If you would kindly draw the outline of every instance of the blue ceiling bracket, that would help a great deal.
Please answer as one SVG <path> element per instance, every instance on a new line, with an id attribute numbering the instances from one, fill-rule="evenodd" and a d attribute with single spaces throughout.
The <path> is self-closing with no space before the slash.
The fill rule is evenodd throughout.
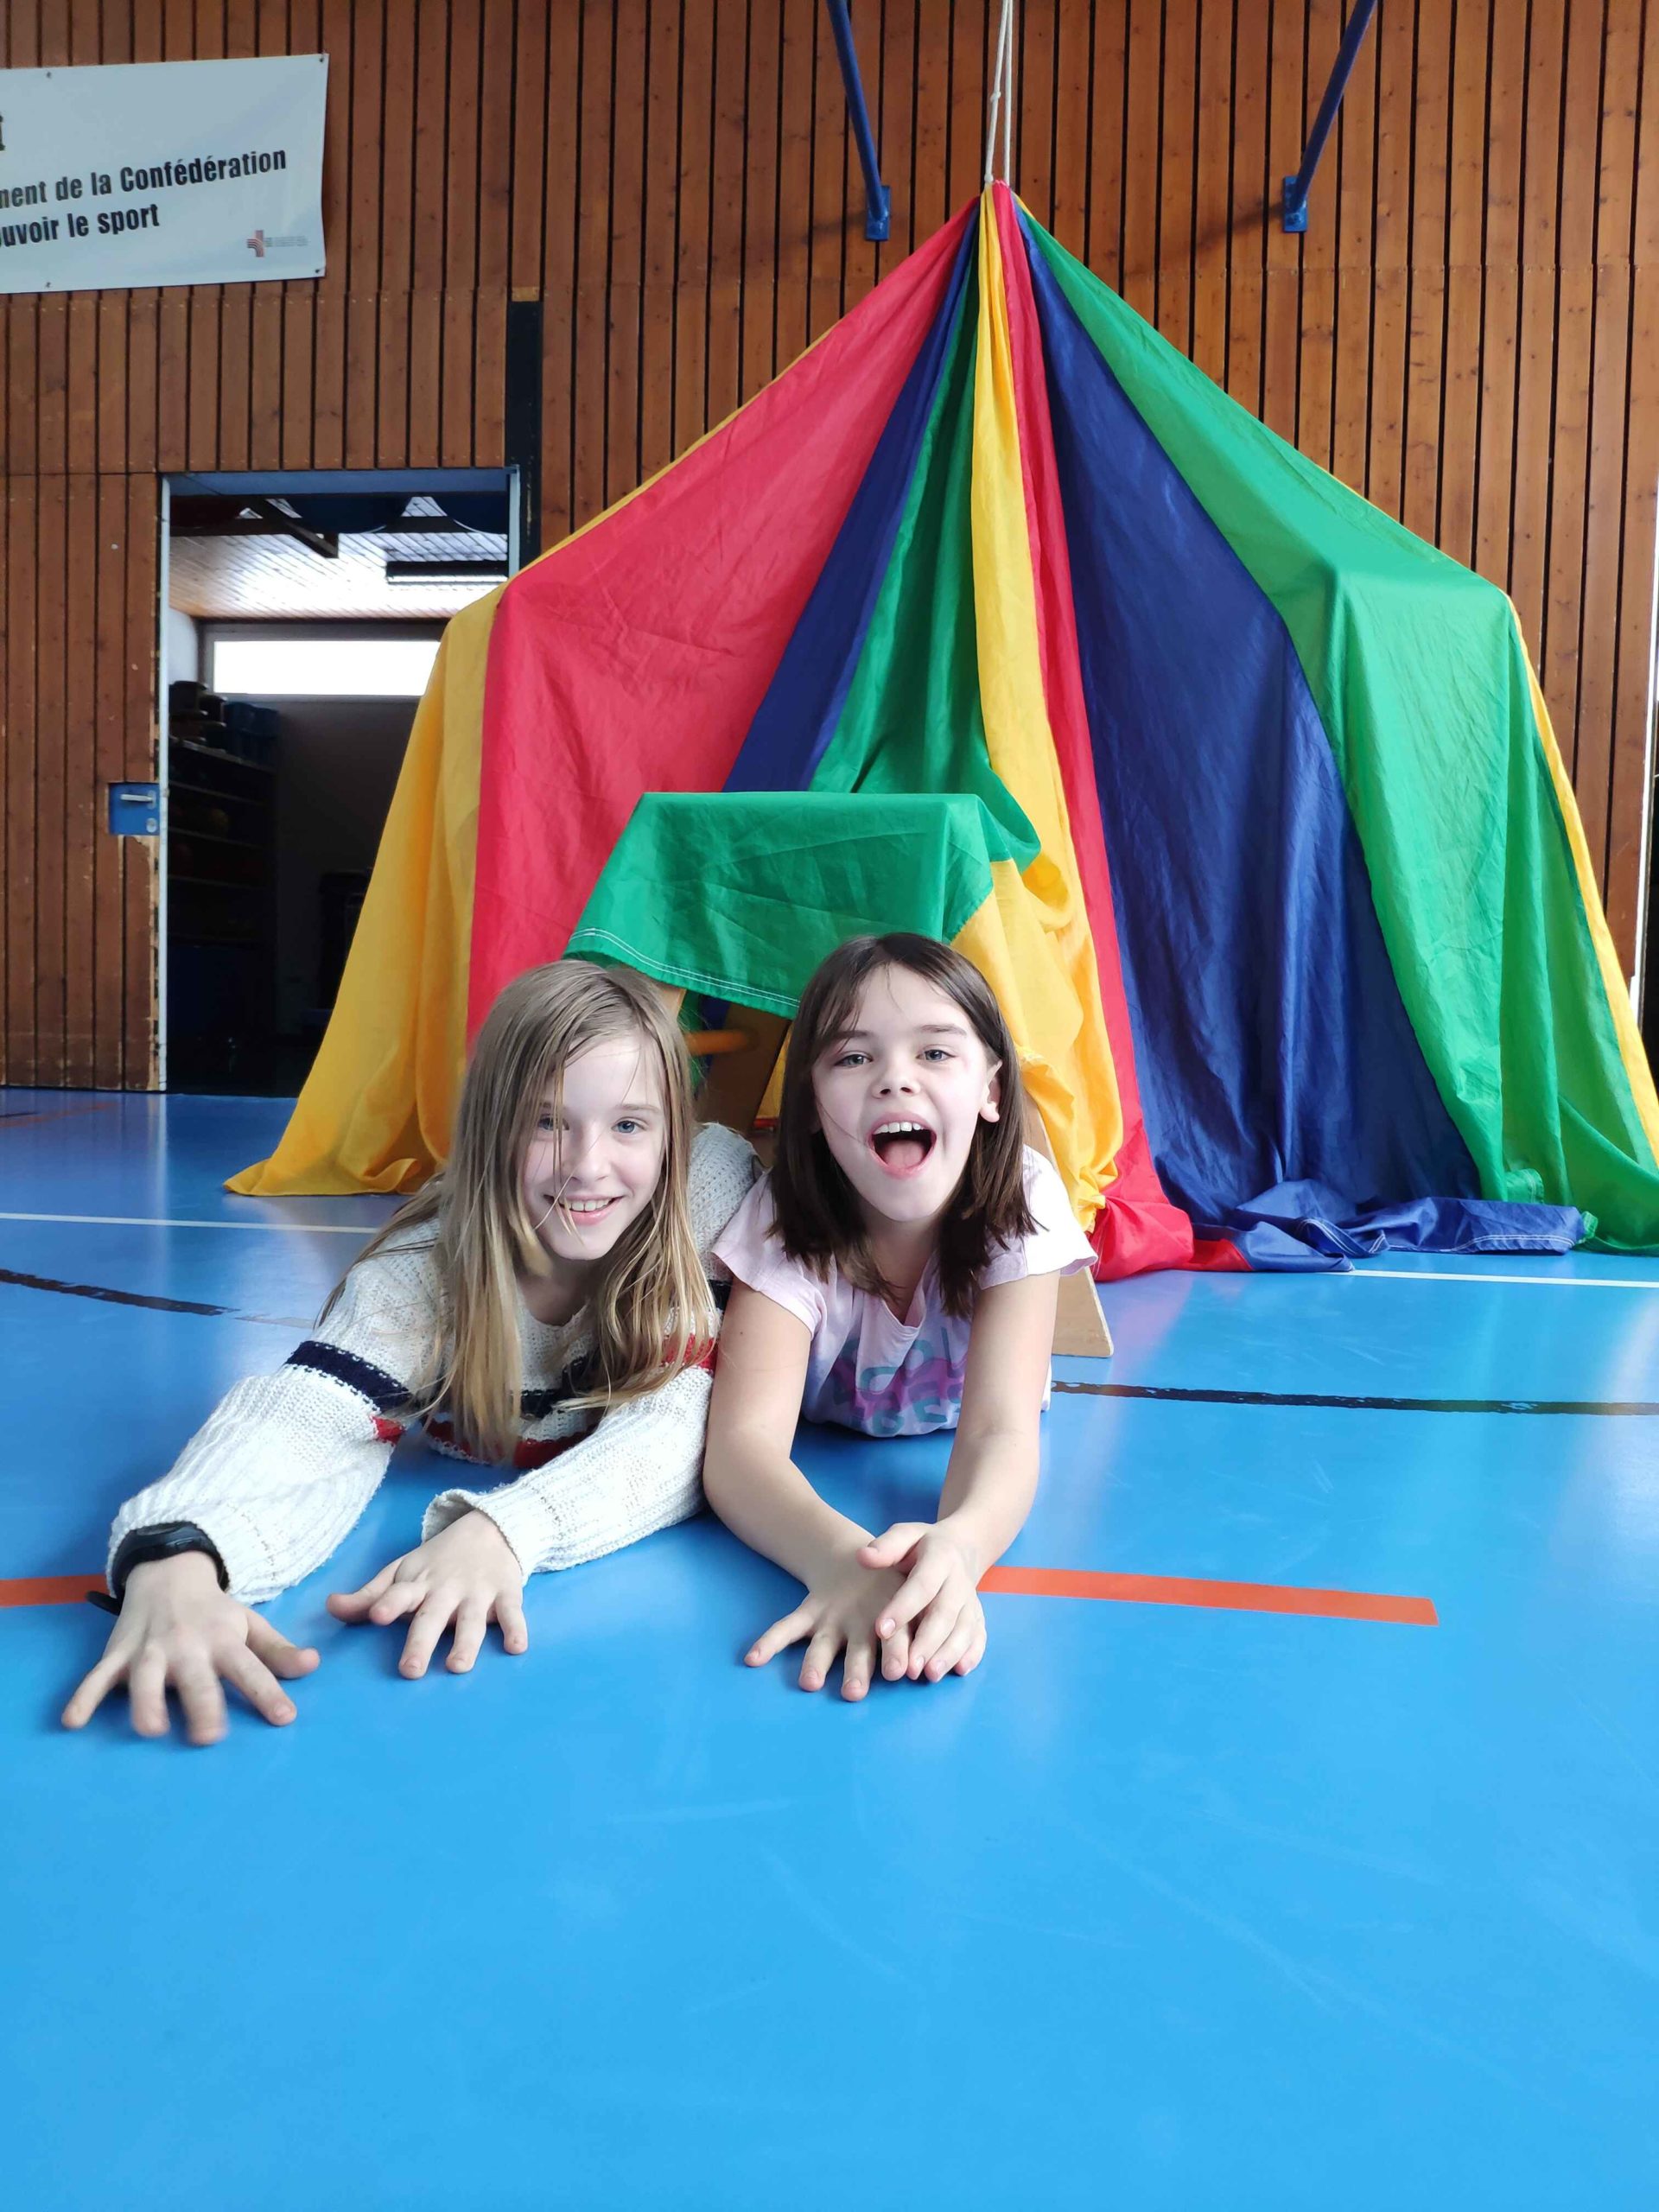
<path id="1" fill-rule="evenodd" d="M 1363 39 L 1376 9 L 1377 0 L 1357 0 L 1344 33 L 1338 54 L 1298 172 L 1283 179 L 1282 229 L 1287 233 L 1305 233 L 1307 228 L 1307 194 Z"/>
<path id="2" fill-rule="evenodd" d="M 891 194 L 880 177 L 879 163 L 853 37 L 849 0 L 826 0 L 835 35 L 851 121 L 864 176 L 866 200 L 865 236 L 869 241 L 882 242 L 889 239 Z"/>

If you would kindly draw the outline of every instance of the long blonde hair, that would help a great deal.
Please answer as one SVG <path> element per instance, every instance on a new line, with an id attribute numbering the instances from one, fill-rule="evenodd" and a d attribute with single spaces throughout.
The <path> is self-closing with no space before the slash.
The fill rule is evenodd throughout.
<path id="1" fill-rule="evenodd" d="M 596 1346 L 572 1406 L 612 1405 L 645 1395 L 702 1355 L 715 1332 L 714 1309 L 689 1219 L 686 1190 L 694 1130 L 690 1064 L 679 1032 L 656 988 L 632 971 L 566 959 L 524 972 L 500 993 L 480 1032 L 461 1092 L 453 1150 L 443 1168 L 375 1235 L 353 1265 L 360 1268 L 410 1227 L 429 1226 L 441 1289 L 441 1331 L 417 1389 L 424 1410 L 442 1407 L 466 1449 L 496 1461 L 510 1458 L 518 1438 L 522 1379 L 518 1328 L 520 1273 L 547 1274 L 548 1262 L 522 1198 L 521 1166 L 548 1092 L 561 1110 L 563 1068 L 572 1058 L 601 1043 L 635 1038 L 658 1068 L 665 1112 L 665 1155 L 652 1198 L 604 1260 L 589 1302 Z M 325 1320 L 344 1287 L 342 1280 L 323 1310 Z"/>

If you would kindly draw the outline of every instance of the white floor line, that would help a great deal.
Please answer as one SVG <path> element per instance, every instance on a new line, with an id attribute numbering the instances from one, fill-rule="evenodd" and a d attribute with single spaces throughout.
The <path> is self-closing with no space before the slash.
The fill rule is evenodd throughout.
<path id="1" fill-rule="evenodd" d="M 1581 1288 L 1613 1288 L 1659 1291 L 1659 1268 L 1651 1278 L 1637 1279 L 1526 1275 L 1458 1270 L 1408 1270 L 1376 1268 L 1364 1262 L 1352 1270 L 1356 1277 L 1410 1281 L 1459 1281 Z"/>
<path id="2" fill-rule="evenodd" d="M 155 1218 L 22 1212 L 0 1212 L 0 1220 L 54 1224 L 281 1231 L 290 1233 L 328 1233 L 355 1236 L 365 1241 L 379 1226 L 379 1223 L 327 1224 L 269 1219 L 225 1220 Z"/>

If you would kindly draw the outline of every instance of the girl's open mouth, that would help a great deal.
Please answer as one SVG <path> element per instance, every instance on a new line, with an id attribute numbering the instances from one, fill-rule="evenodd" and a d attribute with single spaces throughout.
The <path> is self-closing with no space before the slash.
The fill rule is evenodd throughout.
<path id="1" fill-rule="evenodd" d="M 620 1201 L 618 1197 L 600 1200 L 573 1200 L 567 1198 L 559 1201 L 559 1210 L 575 1227 L 585 1228 L 603 1221 Z"/>
<path id="2" fill-rule="evenodd" d="M 918 1173 L 928 1159 L 937 1141 L 936 1134 L 924 1123 L 906 1118 L 894 1118 L 880 1123 L 872 1133 L 868 1142 L 886 1172 L 896 1177 L 909 1177 Z"/>

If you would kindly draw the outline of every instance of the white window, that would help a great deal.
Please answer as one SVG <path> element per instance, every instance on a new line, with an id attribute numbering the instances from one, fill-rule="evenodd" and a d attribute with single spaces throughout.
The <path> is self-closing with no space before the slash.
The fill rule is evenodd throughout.
<path id="1" fill-rule="evenodd" d="M 438 635 L 379 637 L 362 635 L 332 636 L 296 628 L 292 634 L 221 635 L 212 638 L 205 682 L 213 692 L 239 697 L 320 696 L 419 697 L 426 688 L 439 644 Z"/>

